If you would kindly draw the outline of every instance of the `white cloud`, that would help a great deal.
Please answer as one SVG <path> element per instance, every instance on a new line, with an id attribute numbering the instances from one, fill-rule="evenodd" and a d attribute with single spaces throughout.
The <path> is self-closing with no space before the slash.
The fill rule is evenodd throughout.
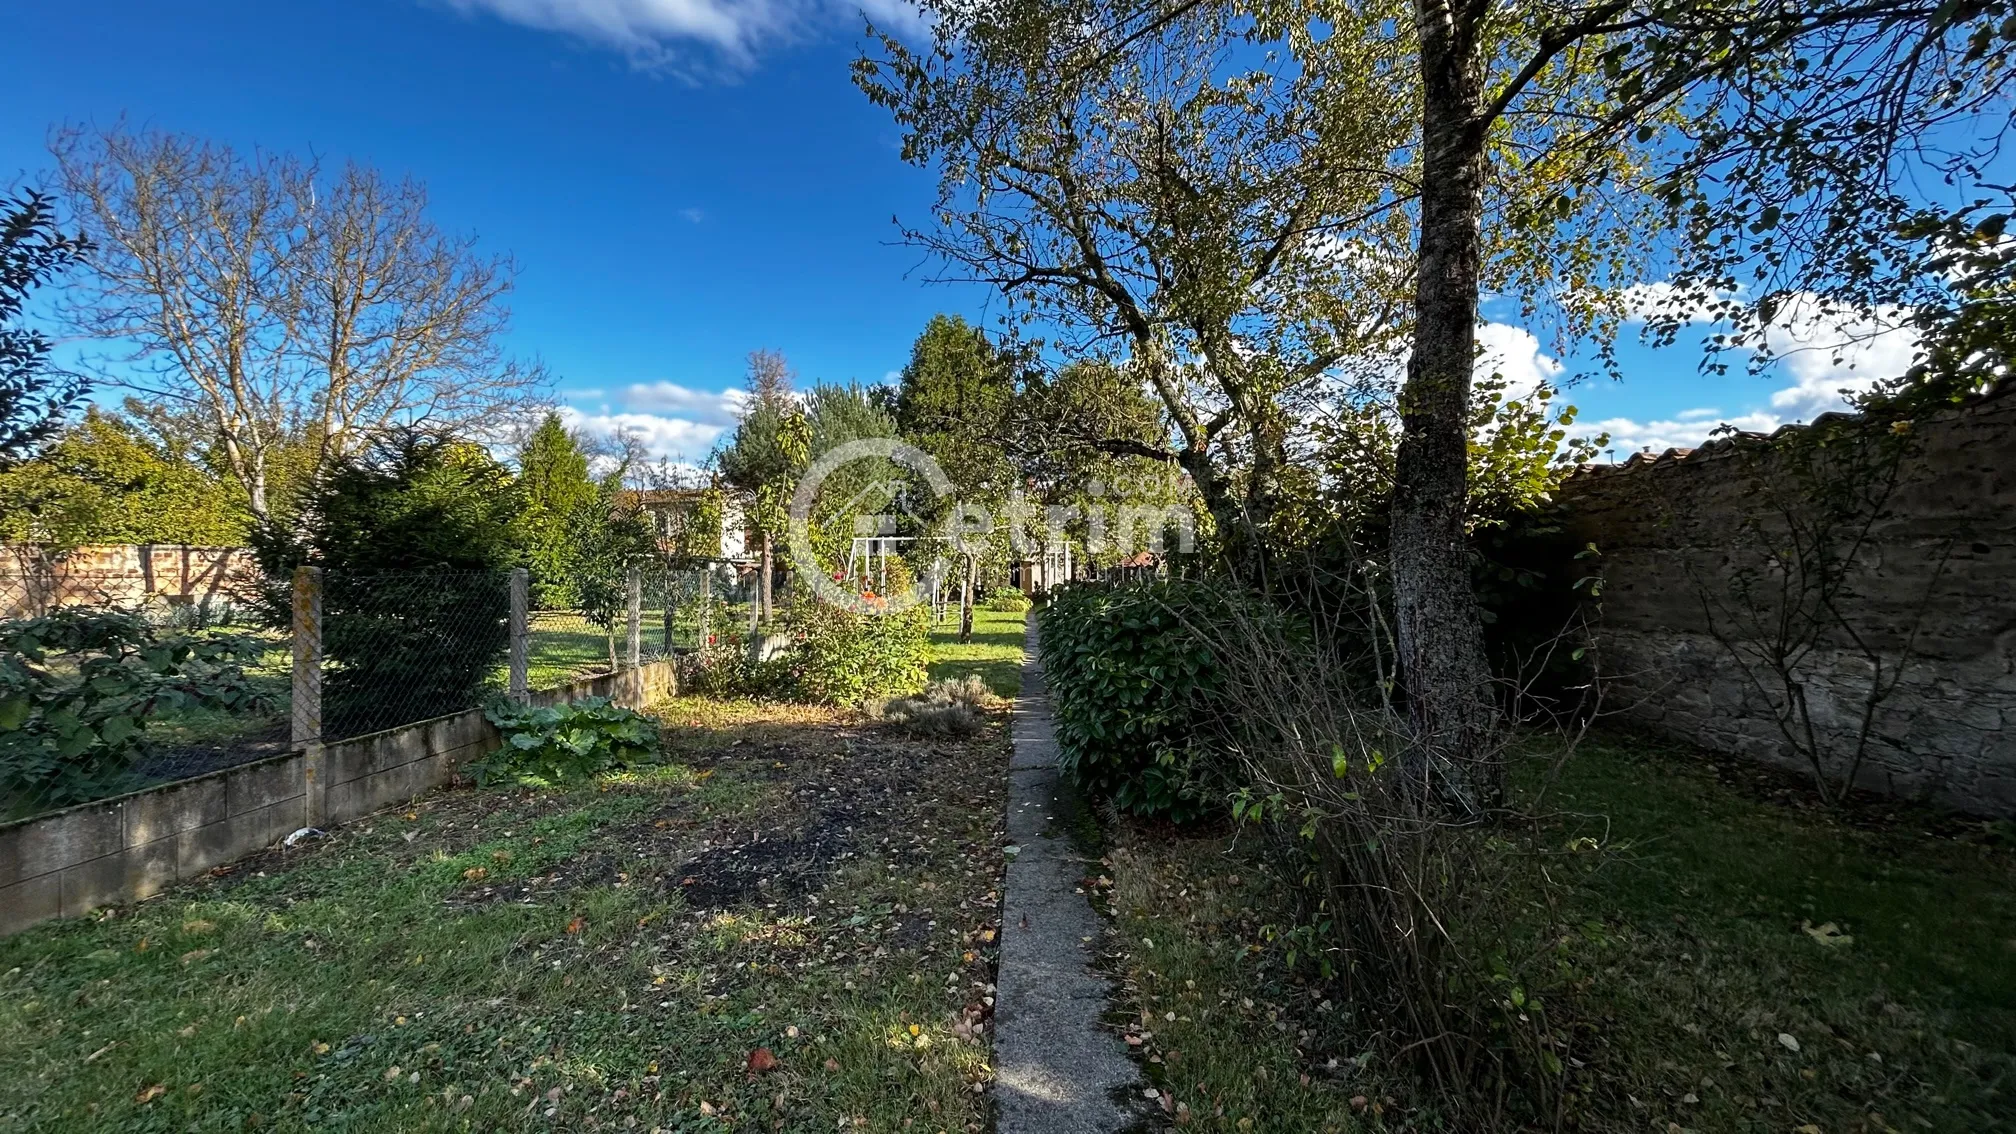
<path id="1" fill-rule="evenodd" d="M 618 50 L 642 65 L 668 64 L 682 49 L 701 48 L 731 67 L 747 67 L 763 47 L 795 41 L 819 26 L 857 28 L 863 14 L 892 31 L 911 33 L 924 26 L 918 11 L 908 0 L 445 0 L 451 7 L 466 13 L 487 13 L 528 27 L 567 34 L 590 43 Z"/>
<path id="2" fill-rule="evenodd" d="M 1846 397 L 1903 374 L 1914 361 L 1919 336 L 1904 323 L 1908 312 L 1897 307 L 1858 313 L 1833 308 L 1811 294 L 1793 295 L 1763 332 L 1763 343 L 1773 363 L 1764 373 L 1782 375 L 1787 382 L 1771 393 L 1766 403 L 1726 417 L 1720 409 L 1707 407 L 1684 410 L 1667 420 L 1642 421 L 1629 418 L 1577 422 L 1577 431 L 1610 433 L 1610 452 L 1621 459 L 1639 451 L 1697 447 L 1723 423 L 1749 432 L 1769 432 L 1785 424 L 1809 421 L 1824 412 L 1852 410 Z M 1650 304 L 1678 302 L 1679 292 L 1668 283 L 1641 285 L 1642 310 L 1651 310 Z"/>
<path id="3" fill-rule="evenodd" d="M 641 411 L 664 411 L 678 417 L 702 424 L 726 427 L 738 419 L 746 395 L 743 390 L 709 391 L 697 390 L 667 381 L 632 384 L 625 389 L 620 400 L 626 409 Z"/>
<path id="4" fill-rule="evenodd" d="M 560 412 L 563 421 L 569 428 L 597 436 L 609 437 L 621 433 L 638 436 L 653 458 L 668 459 L 678 464 L 692 465 L 705 458 L 718 438 L 726 431 L 726 426 L 645 412 L 611 412 L 606 407 L 599 413 L 586 412 L 573 407 L 563 407 Z"/>
<path id="5" fill-rule="evenodd" d="M 1845 406 L 1842 391 L 1863 392 L 1880 381 L 1901 376 L 1912 364 L 1918 344 L 1917 332 L 1902 326 L 1904 311 L 1892 307 L 1861 315 L 1828 310 L 1810 297 L 1800 297 L 1765 330 L 1765 342 L 1793 384 L 1773 393 L 1770 406 L 1790 419 L 1802 420 Z"/>
<path id="6" fill-rule="evenodd" d="M 1563 370 L 1563 363 L 1541 350 L 1537 336 L 1523 328 L 1495 322 L 1479 326 L 1477 336 L 1480 351 L 1474 372 L 1477 378 L 1484 379 L 1495 373 L 1507 381 L 1503 395 L 1507 401 L 1528 398 L 1540 385 L 1552 383 Z"/>
<path id="7" fill-rule="evenodd" d="M 1620 461 L 1642 451 L 1659 453 L 1671 448 L 1694 448 L 1707 440 L 1725 423 L 1743 431 L 1769 432 L 1785 422 L 1783 418 L 1765 410 L 1727 417 L 1714 410 L 1687 410 L 1668 420 L 1642 421 L 1620 417 L 1595 421 L 1580 419 L 1574 425 L 1575 435 L 1591 437 L 1607 433 L 1610 439 L 1604 454 Z"/>

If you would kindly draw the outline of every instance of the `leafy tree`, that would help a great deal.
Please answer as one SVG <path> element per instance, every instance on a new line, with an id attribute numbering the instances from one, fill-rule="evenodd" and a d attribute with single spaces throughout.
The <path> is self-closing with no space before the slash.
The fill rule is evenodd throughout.
<path id="1" fill-rule="evenodd" d="M 760 618 L 767 620 L 773 615 L 772 593 L 776 540 L 788 527 L 788 508 L 797 478 L 809 461 L 810 427 L 800 406 L 790 393 L 790 373 L 778 353 L 758 350 L 750 355 L 747 386 L 750 396 L 729 442 L 714 457 L 724 483 L 751 494 L 753 506 L 745 512 L 745 525 L 759 539 L 761 559 L 758 597 Z"/>
<path id="2" fill-rule="evenodd" d="M 46 361 L 52 344 L 44 334 L 20 325 L 29 293 L 83 258 L 92 246 L 80 236 L 66 235 L 57 226 L 52 198 L 31 190 L 0 201 L 0 470 L 29 455 L 59 429 L 66 411 L 82 393 L 82 385 L 71 377 L 50 372 Z"/>
<path id="3" fill-rule="evenodd" d="M 844 564 L 855 536 L 857 519 L 866 514 L 888 514 L 892 487 L 909 492 L 908 471 L 892 460 L 877 458 L 847 462 L 823 480 L 815 497 L 808 527 L 814 552 L 824 566 L 836 568 Z M 805 415 L 809 438 L 808 457 L 814 461 L 841 445 L 861 440 L 898 437 L 897 424 L 879 391 L 851 383 L 844 385 L 818 383 L 805 394 Z"/>
<path id="4" fill-rule="evenodd" d="M 404 431 L 328 468 L 304 496 L 300 515 L 291 527 L 270 521 L 253 529 L 252 548 L 269 581 L 268 602 L 276 619 L 284 618 L 291 570 L 300 564 L 323 567 L 324 650 L 331 667 L 325 678 L 325 726 L 331 735 L 354 735 L 470 707 L 480 698 L 508 647 L 508 572 L 521 561 L 517 517 L 522 503 L 510 473 L 478 443 Z"/>
<path id="5" fill-rule="evenodd" d="M 518 453 L 519 491 L 525 505 L 521 520 L 529 563 L 543 604 L 569 605 L 566 591 L 571 535 L 576 516 L 605 503 L 590 470 L 589 458 L 575 437 L 568 432 L 557 413 L 548 413 L 526 440 Z"/>
<path id="6" fill-rule="evenodd" d="M 932 456 L 957 487 L 958 501 L 935 501 L 934 521 L 945 522 L 945 511 L 956 502 L 985 508 L 990 516 L 1005 516 L 1007 500 L 1020 478 L 1009 451 L 1012 411 L 1017 393 L 1018 360 L 989 341 L 984 334 L 958 316 L 934 315 L 913 345 L 895 399 L 897 421 L 905 438 Z M 1005 529 L 997 533 L 958 532 L 955 547 L 961 567 L 959 640 L 970 640 L 981 562 L 1001 555 L 1008 535 Z"/>
<path id="7" fill-rule="evenodd" d="M 68 547 L 98 543 L 175 543 L 232 547 L 245 541 L 249 520 L 241 492 L 183 451 L 169 450 L 127 420 L 90 408 L 84 419 L 66 431 L 37 457 L 0 472 L 0 540 Z"/>
<path id="8" fill-rule="evenodd" d="M 562 552 L 558 560 L 561 584 L 572 606 L 605 631 L 612 670 L 617 668 L 616 629 L 628 611 L 628 575 L 659 552 L 657 534 L 647 514 L 621 490 L 622 472 L 620 468 L 593 487 L 591 495 L 577 504 L 565 517 Z"/>

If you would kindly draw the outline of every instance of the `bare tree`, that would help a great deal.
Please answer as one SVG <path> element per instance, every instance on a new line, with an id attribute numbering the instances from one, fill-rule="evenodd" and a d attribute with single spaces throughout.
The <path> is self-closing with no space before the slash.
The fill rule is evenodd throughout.
<path id="1" fill-rule="evenodd" d="M 65 313 L 76 329 L 126 350 L 94 361 L 102 380 L 201 415 L 259 519 L 271 515 L 273 479 L 285 453 L 307 449 L 303 472 L 312 473 L 391 428 L 499 420 L 530 402 L 544 382 L 544 370 L 505 358 L 501 345 L 513 267 L 508 259 L 478 256 L 470 238 L 446 235 L 425 218 L 425 188 L 410 180 L 390 185 L 374 171 L 351 164 L 326 184 L 316 164 L 289 155 L 251 154 L 174 134 L 65 128 L 51 140 L 61 179 L 83 229 L 100 247 L 92 276 L 73 295 Z"/>
<path id="2" fill-rule="evenodd" d="M 528 407 L 545 382 L 544 369 L 509 358 L 500 344 L 510 316 L 502 301 L 512 286 L 513 265 L 508 258 L 481 256 L 474 237 L 444 233 L 427 219 L 425 185 L 408 178 L 392 184 L 374 169 L 349 162 L 324 193 L 311 181 L 295 186 L 310 196 L 297 204 L 305 237 L 292 278 L 298 291 L 295 305 L 304 363 L 299 373 L 317 415 L 313 424 L 323 460 L 346 455 L 390 426 L 475 422 Z"/>

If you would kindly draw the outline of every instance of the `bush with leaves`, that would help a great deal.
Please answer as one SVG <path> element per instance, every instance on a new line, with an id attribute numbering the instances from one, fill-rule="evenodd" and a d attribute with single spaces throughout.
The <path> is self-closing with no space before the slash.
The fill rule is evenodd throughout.
<path id="1" fill-rule="evenodd" d="M 1144 584 L 1072 586 L 1057 592 L 1040 617 L 1044 672 L 1052 703 L 1064 775 L 1077 785 L 1131 813 L 1188 821 L 1219 810 L 1218 756 L 1206 739 L 1205 722 L 1218 710 L 1219 672 L 1196 627 L 1217 617 L 1224 600 L 1205 584 L 1188 580 Z"/>
<path id="2" fill-rule="evenodd" d="M 925 685 L 929 655 L 929 624 L 922 606 L 887 614 L 860 614 L 816 601 L 798 602 L 792 616 L 793 648 L 782 658 L 788 662 L 788 696 L 807 702 L 851 706 L 914 692 Z"/>
<path id="3" fill-rule="evenodd" d="M 503 744 L 494 752 L 468 767 L 480 785 L 504 779 L 523 786 L 548 787 L 585 779 L 613 769 L 654 761 L 659 749 L 659 727 L 655 719 L 597 696 L 543 708 L 506 702 L 493 705 L 484 714 L 503 734 Z"/>
<path id="4" fill-rule="evenodd" d="M 1003 586 L 994 588 L 987 593 L 981 603 L 982 607 L 990 611 L 1006 613 L 1023 613 L 1030 609 L 1032 602 L 1028 595 L 1016 588 Z"/>
<path id="5" fill-rule="evenodd" d="M 0 623 L 0 815 L 98 799 L 131 787 L 133 765 L 147 753 L 145 725 L 156 714 L 185 707 L 246 712 L 264 707 L 242 668 L 261 654 L 265 644 L 249 637 L 163 634 L 140 613 L 63 608 L 41 618 Z"/>

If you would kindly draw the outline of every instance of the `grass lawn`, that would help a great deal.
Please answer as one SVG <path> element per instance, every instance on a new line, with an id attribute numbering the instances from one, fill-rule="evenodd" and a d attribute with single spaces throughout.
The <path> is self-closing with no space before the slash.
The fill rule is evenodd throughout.
<path id="1" fill-rule="evenodd" d="M 657 708 L 668 725 L 665 764 L 573 790 L 447 790 L 349 825 L 304 848 L 267 851 L 147 902 L 36 928 L 0 943 L 0 1130 L 596 1130 L 977 1131 L 984 1127 L 1006 747 L 1000 724 L 969 742 L 923 741 L 833 710 L 678 699 Z"/>
<path id="2" fill-rule="evenodd" d="M 969 673 L 979 674 L 995 695 L 1012 698 L 1020 689 L 1020 673 L 1027 621 L 1031 614 L 997 612 L 976 608 L 973 635 L 970 643 L 958 643 L 958 612 L 955 604 L 947 621 L 932 626 L 933 659 L 928 666 L 931 680 L 962 677 Z"/>
<path id="3" fill-rule="evenodd" d="M 1560 819 L 1557 835 L 1608 834 L 1600 865 L 1568 890 L 1566 916 L 1594 929 L 1595 951 L 1580 954 L 1555 995 L 1555 1013 L 1573 1020 L 1571 1129 L 1726 1132 L 1981 1131 L 2016 1129 L 2016 853 L 2006 825 L 1972 824 L 1902 809 L 1831 815 L 1811 806 L 1795 784 L 1701 755 L 1617 741 L 1589 746 L 1569 765 L 1552 802 L 1583 817 Z M 1290 961 L 1288 895 L 1255 853 L 1252 832 L 1181 832 L 1111 823 L 1099 886 L 1117 913 L 1110 960 L 1125 989 L 1124 1015 L 1153 1076 L 1192 1117 L 1188 1129 L 1293 1133 L 1418 1125 L 1433 1108 L 1433 1099 L 1395 1099 L 1391 1075 L 1353 1062 L 1360 1053 L 1328 989 Z"/>

